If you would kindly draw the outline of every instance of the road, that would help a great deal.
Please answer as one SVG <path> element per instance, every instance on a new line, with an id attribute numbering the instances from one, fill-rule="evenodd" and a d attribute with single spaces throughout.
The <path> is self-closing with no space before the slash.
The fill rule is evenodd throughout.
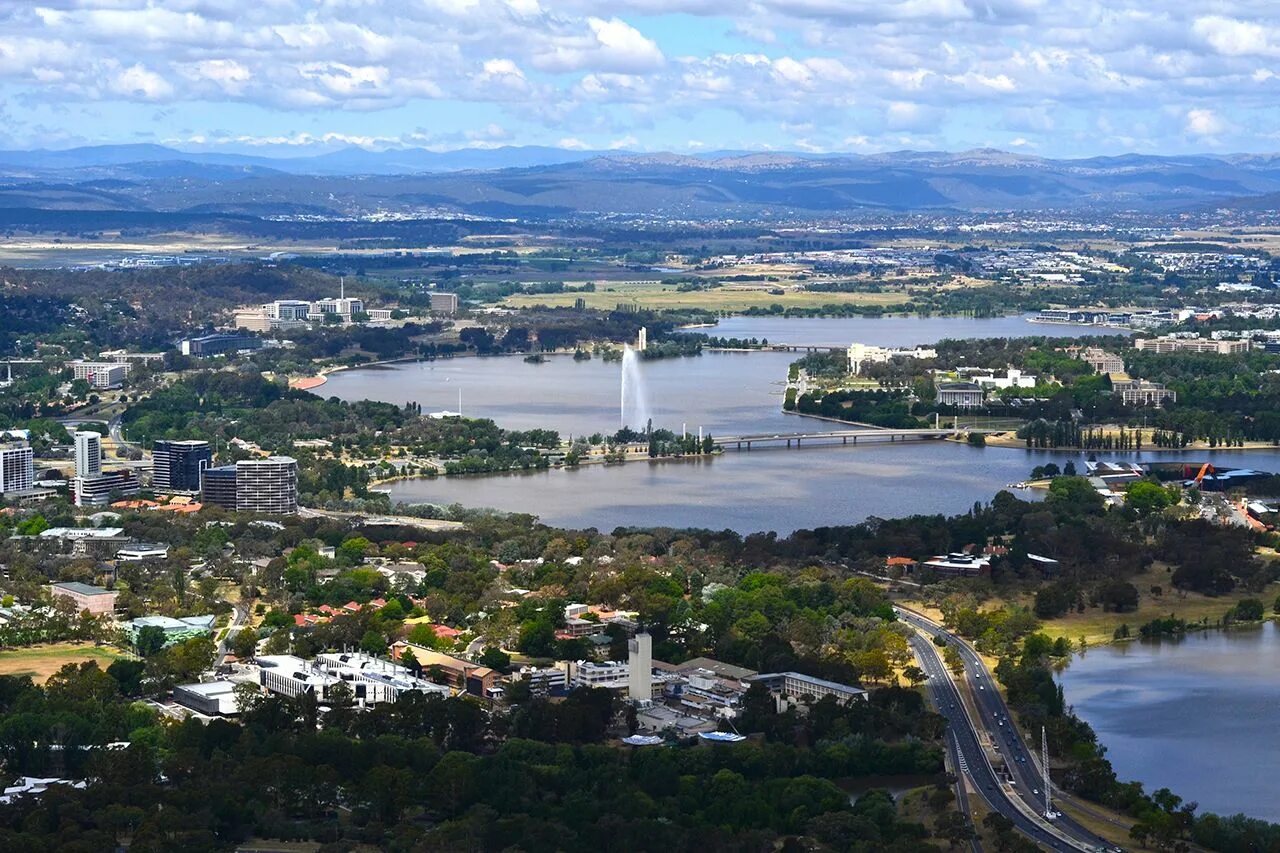
<path id="1" fill-rule="evenodd" d="M 1044 812 L 1043 783 L 1036 756 L 1028 748 L 985 664 L 971 647 L 936 624 L 913 612 L 895 608 L 900 618 L 918 631 L 911 644 L 927 676 L 931 696 L 956 733 L 968 768 L 985 799 L 1035 841 L 1060 849 L 1094 850 L 1111 844 L 1061 813 L 1051 824 L 1040 817 Z M 941 637 L 956 648 L 965 664 L 964 677 L 974 698 L 977 720 L 963 701 L 933 637 Z M 981 741 L 984 737 L 996 746 L 999 754 L 993 762 L 982 749 Z M 998 774 L 1006 770 L 1013 778 L 1012 786 L 1003 781 Z"/>
<path id="2" fill-rule="evenodd" d="M 362 513 L 335 511 L 304 507 L 299 507 L 298 513 L 300 517 L 325 518 L 352 521 L 358 524 L 387 526 L 392 525 L 410 527 L 428 531 L 452 531 L 464 529 L 466 525 L 462 522 L 393 515 L 373 515 Z"/>
<path id="3" fill-rule="evenodd" d="M 229 652 L 229 646 L 242 625 L 248 620 L 252 602 L 239 602 L 234 607 L 232 619 L 223 638 L 218 644 L 216 651 L 214 663 L 214 669 L 222 666 Z"/>

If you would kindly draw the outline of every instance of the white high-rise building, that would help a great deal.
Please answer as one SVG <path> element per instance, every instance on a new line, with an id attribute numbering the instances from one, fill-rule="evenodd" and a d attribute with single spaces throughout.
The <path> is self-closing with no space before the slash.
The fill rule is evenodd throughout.
<path id="1" fill-rule="evenodd" d="M 81 478 L 93 477 L 102 474 L 101 457 L 101 436 L 98 432 L 86 431 L 78 431 L 74 434 L 75 450 L 75 476 Z"/>
<path id="2" fill-rule="evenodd" d="M 243 460 L 236 463 L 235 488 L 237 511 L 282 514 L 292 514 L 297 512 L 298 479 L 297 462 L 294 458 L 285 456 L 272 456 L 265 459 Z"/>
<path id="3" fill-rule="evenodd" d="M 11 443 L 9 444 L 0 444 L 0 494 L 8 494 L 33 489 L 34 483 L 33 450 L 27 443 Z"/>
<path id="4" fill-rule="evenodd" d="M 628 641 L 628 698 L 634 702 L 649 702 L 652 698 L 652 638 L 648 633 L 643 632 L 637 634 Z"/>

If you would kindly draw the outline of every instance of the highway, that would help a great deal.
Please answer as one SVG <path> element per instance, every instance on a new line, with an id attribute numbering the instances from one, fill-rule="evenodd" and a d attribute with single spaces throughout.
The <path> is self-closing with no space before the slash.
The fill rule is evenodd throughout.
<path id="1" fill-rule="evenodd" d="M 957 736 L 969 773 L 988 803 L 1034 840 L 1060 850 L 1094 850 L 1111 844 L 1061 813 L 1051 824 L 1040 816 L 1044 814 L 1043 782 L 1036 753 L 1028 748 L 985 664 L 968 644 L 918 614 L 896 607 L 899 618 L 919 632 L 912 638 L 911 645 L 926 674 L 931 696 Z M 956 648 L 965 664 L 965 674 L 979 719 L 973 719 L 932 637 L 941 637 Z M 981 748 L 982 733 L 998 747 L 999 756 L 993 762 Z M 1013 779 L 1012 785 L 1003 781 L 999 775 L 1006 767 Z"/>

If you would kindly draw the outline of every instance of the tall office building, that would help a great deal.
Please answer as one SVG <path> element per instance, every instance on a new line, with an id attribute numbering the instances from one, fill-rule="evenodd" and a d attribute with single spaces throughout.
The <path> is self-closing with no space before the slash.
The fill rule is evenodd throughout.
<path id="1" fill-rule="evenodd" d="M 80 478 L 95 477 L 102 473 L 101 454 L 101 436 L 98 432 L 86 431 L 78 431 L 74 434 L 75 450 L 75 476 Z"/>
<path id="2" fill-rule="evenodd" d="M 26 442 L 16 442 L 0 444 L 0 494 L 8 494 L 30 490 L 34 485 L 33 450 Z"/>
<path id="3" fill-rule="evenodd" d="M 637 634 L 628 641 L 628 698 L 634 702 L 649 702 L 652 698 L 652 638 L 648 633 L 643 632 Z"/>
<path id="4" fill-rule="evenodd" d="M 237 511 L 279 514 L 291 514 L 297 512 L 297 491 L 298 481 L 297 462 L 294 458 L 285 456 L 272 456 L 265 459 L 243 460 L 236 464 L 236 507 Z"/>
<path id="5" fill-rule="evenodd" d="M 202 472 L 201 483 L 201 500 L 203 504 L 217 506 L 230 511 L 236 511 L 236 490 L 237 472 L 235 464 L 207 468 Z"/>
<path id="6" fill-rule="evenodd" d="M 202 472 L 211 465 L 212 454 L 209 442 L 192 440 L 179 441 L 157 440 L 153 448 L 153 487 L 156 492 L 194 494 L 201 492 Z"/>

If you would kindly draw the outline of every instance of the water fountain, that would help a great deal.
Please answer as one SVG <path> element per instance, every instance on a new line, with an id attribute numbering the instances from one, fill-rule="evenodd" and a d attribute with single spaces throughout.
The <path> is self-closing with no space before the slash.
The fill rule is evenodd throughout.
<path id="1" fill-rule="evenodd" d="M 623 352 L 621 375 L 620 400 L 620 427 L 629 427 L 642 431 L 648 427 L 651 419 L 651 412 L 640 366 L 641 358 L 638 350 L 626 345 Z M 643 329 L 640 341 L 644 342 Z"/>

